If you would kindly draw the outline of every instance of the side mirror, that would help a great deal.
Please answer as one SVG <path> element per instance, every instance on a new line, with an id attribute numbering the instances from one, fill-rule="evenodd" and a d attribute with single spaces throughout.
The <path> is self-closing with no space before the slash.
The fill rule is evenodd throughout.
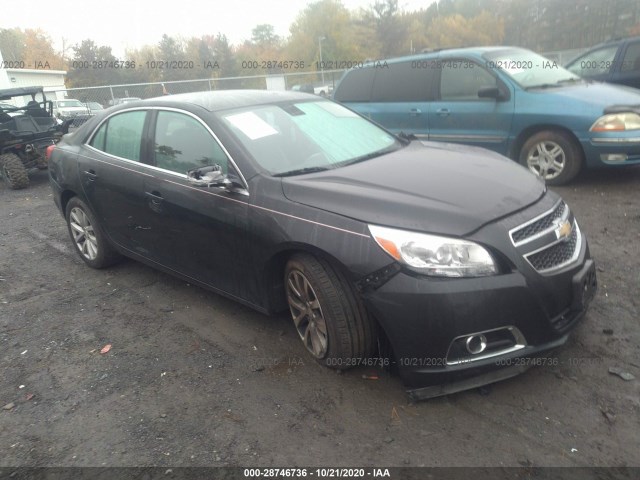
<path id="1" fill-rule="evenodd" d="M 208 187 L 214 186 L 227 188 L 231 187 L 232 183 L 222 171 L 221 167 L 218 164 L 210 166 L 202 167 L 190 170 L 187 173 L 189 183 L 195 186 Z"/>
<path id="2" fill-rule="evenodd" d="M 492 98 L 497 100 L 503 97 L 502 93 L 498 87 L 493 86 L 491 87 L 483 87 L 479 89 L 477 94 L 479 98 Z"/>

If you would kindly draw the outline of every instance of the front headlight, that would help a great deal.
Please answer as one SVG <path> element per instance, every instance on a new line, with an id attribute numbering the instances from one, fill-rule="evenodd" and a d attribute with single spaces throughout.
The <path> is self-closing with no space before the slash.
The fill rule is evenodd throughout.
<path id="1" fill-rule="evenodd" d="M 400 230 L 379 226 L 369 225 L 369 229 L 373 237 L 380 247 L 392 257 L 402 263 L 421 273 L 433 276 L 456 277 L 475 277 L 493 275 L 497 274 L 497 267 L 493 259 L 487 250 L 479 245 L 470 241 Z"/>
<path id="2" fill-rule="evenodd" d="M 594 123 L 590 129 L 590 131 L 598 132 L 617 131 L 636 130 L 640 129 L 640 115 L 633 113 L 617 113 L 613 114 L 608 114 L 601 117 Z"/>

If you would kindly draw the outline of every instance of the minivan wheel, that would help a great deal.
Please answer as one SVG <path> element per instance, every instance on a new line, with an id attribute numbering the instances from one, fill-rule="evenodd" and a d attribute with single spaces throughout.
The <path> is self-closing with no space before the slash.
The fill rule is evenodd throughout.
<path id="1" fill-rule="evenodd" d="M 288 262 L 285 269 L 285 290 L 294 325 L 305 347 L 318 362 L 329 367 L 341 370 L 362 364 L 362 360 L 370 357 L 374 353 L 377 339 L 375 324 L 369 316 L 350 284 L 342 274 L 334 269 L 324 260 L 305 254 L 299 254 L 292 257 Z"/>
<path id="2" fill-rule="evenodd" d="M 548 185 L 562 185 L 573 179 L 580 171 L 583 161 L 583 156 L 580 146 L 567 134 L 560 131 L 541 131 L 531 136 L 524 144 L 520 152 L 519 162 L 544 180 Z"/>
<path id="3" fill-rule="evenodd" d="M 73 197 L 67 204 L 65 213 L 69 233 L 76 250 L 84 262 L 92 268 L 103 268 L 111 265 L 117 262 L 120 258 L 120 256 L 107 241 L 105 235 L 93 214 L 84 202 L 77 197 Z"/>

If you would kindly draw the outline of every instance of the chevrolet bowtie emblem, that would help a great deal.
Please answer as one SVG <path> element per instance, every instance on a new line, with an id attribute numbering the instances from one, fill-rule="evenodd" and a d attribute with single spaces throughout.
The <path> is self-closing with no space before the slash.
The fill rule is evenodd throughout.
<path id="1" fill-rule="evenodd" d="M 570 222 L 565 220 L 560 222 L 555 230 L 556 235 L 557 239 L 566 241 L 570 238 L 572 231 L 572 226 Z"/>

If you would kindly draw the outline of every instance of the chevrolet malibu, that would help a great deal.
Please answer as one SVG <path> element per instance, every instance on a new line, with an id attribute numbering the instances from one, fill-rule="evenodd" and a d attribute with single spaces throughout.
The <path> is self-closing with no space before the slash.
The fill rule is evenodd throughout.
<path id="1" fill-rule="evenodd" d="M 65 218 L 74 248 L 89 267 L 104 268 L 127 256 L 270 314 L 289 309 L 296 332 L 311 356 L 325 366 L 343 369 L 383 358 L 394 362 L 413 399 L 429 398 L 501 380 L 523 372 L 532 360 L 563 344 L 587 308 L 596 288 L 596 276 L 586 239 L 568 205 L 531 172 L 501 156 L 482 149 L 416 141 L 394 135 L 333 101 L 298 92 L 222 91 L 169 96 L 126 104 L 101 112 L 49 150 L 50 181 L 56 204 Z"/>

